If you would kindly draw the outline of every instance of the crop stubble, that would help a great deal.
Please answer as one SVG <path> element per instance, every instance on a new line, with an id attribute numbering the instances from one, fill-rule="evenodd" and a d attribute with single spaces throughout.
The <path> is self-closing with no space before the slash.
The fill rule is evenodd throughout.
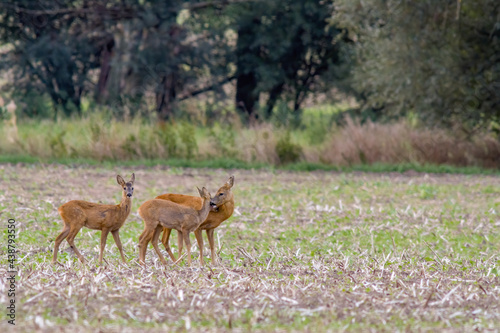
<path id="1" fill-rule="evenodd" d="M 295 330 L 321 331 L 334 330 L 436 330 L 458 331 L 490 329 L 498 330 L 500 326 L 499 235 L 500 224 L 497 211 L 500 204 L 500 190 L 497 177 L 451 175 L 342 173 L 187 169 L 161 167 L 120 170 L 52 165 L 0 165 L 1 187 L 0 202 L 2 221 L 12 216 L 18 221 L 19 277 L 17 284 L 17 327 L 23 330 L 53 331 L 57 329 L 92 331 L 101 326 L 108 331 L 133 331 L 141 326 L 157 332 L 165 328 L 182 331 L 188 328 L 198 331 Z M 144 201 L 164 192 L 195 194 L 195 186 L 206 186 L 213 192 L 226 180 L 229 174 L 235 174 L 236 213 L 217 230 L 216 243 L 222 262 L 219 266 L 200 268 L 196 262 L 190 269 L 184 265 L 163 267 L 150 246 L 147 253 L 148 268 L 138 266 L 137 238 L 143 227 L 136 208 Z M 64 242 L 58 265 L 49 264 L 54 240 L 63 225 L 56 208 L 67 200 L 78 199 L 107 203 L 118 203 L 120 194 L 113 181 L 117 173 L 128 177 L 132 171 L 137 173 L 132 212 L 121 232 L 128 264 L 120 264 L 117 247 L 108 240 L 104 266 L 97 266 L 100 233 L 84 229 L 74 241 L 90 264 L 81 265 Z M 7 297 L 5 280 L 2 278 L 0 299 L 4 305 Z M 2 247 L 1 261 L 6 263 L 6 250 Z M 8 327 L 5 319 L 0 327 Z"/>

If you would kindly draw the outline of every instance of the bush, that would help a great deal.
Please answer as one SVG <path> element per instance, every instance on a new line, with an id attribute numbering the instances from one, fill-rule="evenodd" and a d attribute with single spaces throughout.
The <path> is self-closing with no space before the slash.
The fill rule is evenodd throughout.
<path id="1" fill-rule="evenodd" d="M 279 139 L 276 145 L 276 152 L 279 158 L 280 164 L 286 164 L 295 162 L 299 161 L 302 154 L 302 147 L 292 142 L 290 132 L 286 132 L 284 136 Z"/>

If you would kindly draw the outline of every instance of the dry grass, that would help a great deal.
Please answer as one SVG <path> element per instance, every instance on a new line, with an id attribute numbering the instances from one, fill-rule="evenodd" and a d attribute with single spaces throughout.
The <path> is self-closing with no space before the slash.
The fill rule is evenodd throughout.
<path id="1" fill-rule="evenodd" d="M 348 118 L 344 127 L 331 126 L 323 121 L 307 126 L 303 129 L 290 131 L 268 124 L 261 124 L 248 128 L 236 122 L 232 125 L 205 127 L 198 127 L 185 122 L 162 126 L 152 124 L 140 119 L 124 122 L 105 118 L 97 114 L 82 120 L 62 120 L 57 123 L 49 121 L 21 123 L 15 140 L 10 140 L 5 136 L 0 138 L 0 154 L 26 155 L 44 158 L 83 158 L 101 161 L 107 160 L 118 161 L 165 159 L 181 159 L 207 161 L 216 158 L 234 159 L 250 163 L 266 163 L 272 165 L 279 165 L 285 162 L 298 162 L 323 163 L 336 166 L 346 166 L 381 163 L 389 164 L 410 163 L 422 165 L 431 164 L 435 165 L 472 166 L 487 168 L 500 168 L 500 142 L 491 134 L 481 133 L 468 140 L 448 131 L 437 129 L 415 128 L 406 121 L 385 124 L 368 122 L 363 124 Z M 7 130 L 7 125 L 0 123 L 0 130 Z"/>
<path id="2" fill-rule="evenodd" d="M 384 124 L 368 122 L 362 125 L 351 119 L 346 119 L 346 125 L 339 132 L 334 134 L 330 143 L 324 151 L 323 160 L 328 163 L 336 165 L 348 165 L 382 163 L 393 164 L 405 163 L 465 166 L 479 166 L 487 168 L 498 168 L 500 164 L 500 142 L 489 135 L 480 134 L 469 140 L 455 136 L 447 131 L 439 129 L 413 128 L 405 121 L 389 124 Z"/>
<path id="3" fill-rule="evenodd" d="M 195 185 L 216 189 L 227 178 L 228 172 L 219 170 L 156 168 L 118 171 L 125 174 L 136 172 L 133 212 L 120 232 L 128 262 L 122 265 L 115 245 L 109 239 L 105 255 L 106 265 L 97 267 L 99 233 L 84 228 L 74 241 L 89 263 L 82 266 L 68 247 L 60 254 L 59 265 L 50 265 L 53 241 L 62 226 L 55 207 L 70 199 L 81 199 L 105 202 L 118 202 L 120 194 L 114 183 L 115 170 L 81 167 L 0 165 L 0 175 L 5 192 L 0 195 L 1 217 L 4 221 L 12 215 L 18 221 L 19 277 L 17 284 L 18 331 L 59 331 L 201 331 L 206 332 L 241 331 L 447 331 L 498 330 L 500 326 L 500 301 L 499 257 L 500 226 L 497 211 L 500 204 L 497 178 L 482 176 L 403 174 L 373 174 L 299 173 L 232 170 L 236 177 L 234 191 L 237 204 L 235 214 L 217 230 L 216 243 L 222 263 L 214 268 L 183 265 L 163 267 L 150 246 L 147 253 L 148 268 L 141 268 L 137 262 L 137 240 L 143 225 L 135 211 L 140 204 L 153 196 L 167 191 L 194 194 Z M 7 299 L 5 278 L 0 284 L 0 304 L 6 304 Z M 5 262 L 6 254 L 2 247 L 1 260 Z M 7 322 L 2 320 L 0 328 L 8 328 Z"/>

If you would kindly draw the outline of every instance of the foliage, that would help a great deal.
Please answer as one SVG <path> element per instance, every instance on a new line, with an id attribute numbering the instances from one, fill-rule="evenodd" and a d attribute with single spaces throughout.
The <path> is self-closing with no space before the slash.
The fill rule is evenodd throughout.
<path id="1" fill-rule="evenodd" d="M 333 11 L 332 3 L 312 0 L 288 1 L 272 1 L 264 2 L 249 2 L 227 8 L 237 35 L 236 48 L 234 52 L 237 78 L 236 106 L 251 115 L 261 93 L 266 93 L 267 99 L 264 114 L 265 118 L 269 119 L 278 100 L 291 101 L 290 111 L 297 113 L 309 93 L 322 91 L 320 78 L 328 75 L 330 79 L 341 76 L 340 65 L 345 62 L 341 55 L 341 49 L 345 39 L 341 31 L 327 22 Z M 328 89 L 337 86 L 334 79 L 327 84 Z"/>
<path id="2" fill-rule="evenodd" d="M 277 142 L 276 147 L 276 152 L 279 158 L 281 164 L 286 164 L 296 162 L 300 159 L 302 152 L 302 147 L 297 144 L 293 143 L 291 139 L 290 132 L 287 131 Z"/>
<path id="3" fill-rule="evenodd" d="M 500 114 L 500 15 L 500 2 L 493 0 L 465 1 L 387 1 L 377 0 L 363 1 L 337 0 L 333 22 L 349 30 L 350 35 L 355 41 L 356 63 L 353 67 L 351 81 L 359 97 L 364 103 L 363 108 L 374 110 L 377 114 L 396 115 L 415 112 L 430 125 L 443 124 L 448 126 L 458 123 L 467 131 L 499 121 Z"/>
<path id="4" fill-rule="evenodd" d="M 35 119 L 21 122 L 14 127 L 11 122 L 0 122 L 0 131 L 7 133 L 15 130 L 16 140 L 9 140 L 8 136 L 0 137 L 0 155 L 32 156 L 38 158 L 64 158 L 126 162 L 136 160 L 147 161 L 180 159 L 191 165 L 201 162 L 208 163 L 211 159 L 238 161 L 238 165 L 245 164 L 252 165 L 261 163 L 276 166 L 291 163 L 303 162 L 309 165 L 323 164 L 330 168 L 350 167 L 381 164 L 436 165 L 488 168 L 498 168 L 500 164 L 500 144 L 494 135 L 480 132 L 469 138 L 461 137 L 450 131 L 442 129 L 429 129 L 416 126 L 407 120 L 387 124 L 370 122 L 363 123 L 349 118 L 343 127 L 334 127 L 329 120 L 332 116 L 318 114 L 318 110 L 306 111 L 304 125 L 289 130 L 281 125 L 262 124 L 243 129 L 239 124 L 221 124 L 217 122 L 210 126 L 206 126 L 183 121 L 160 124 L 137 117 L 127 121 L 119 121 L 106 113 L 93 113 L 89 117 L 80 119 L 64 119 L 57 122 Z"/>
<path id="5" fill-rule="evenodd" d="M 178 102 L 209 91 L 220 97 L 226 95 L 222 85 L 236 79 L 236 104 L 251 113 L 260 94 L 268 95 L 265 116 L 269 118 L 277 101 L 281 99 L 292 102 L 291 110 L 296 113 L 310 92 L 329 90 L 335 84 L 320 78 L 337 72 L 335 66 L 340 64 L 341 31 L 327 23 L 333 8 L 330 3 L 310 0 L 290 1 L 234 1 L 222 2 L 130 0 L 120 1 L 75 1 L 57 2 L 45 0 L 35 2 L 10 0 L 0 3 L 0 41 L 7 46 L 3 53 L 3 74 L 12 71 L 15 77 L 5 89 L 12 90 L 19 100 L 35 92 L 52 99 L 55 113 L 61 108 L 67 116 L 82 112 L 82 97 L 113 108 L 118 119 L 137 115 L 154 109 L 161 121 L 172 119 L 178 109 Z"/>

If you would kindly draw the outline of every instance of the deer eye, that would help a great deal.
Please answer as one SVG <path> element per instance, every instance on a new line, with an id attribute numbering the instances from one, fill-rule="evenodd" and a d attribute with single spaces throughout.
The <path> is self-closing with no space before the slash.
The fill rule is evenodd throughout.
<path id="1" fill-rule="evenodd" d="M 225 195 L 224 194 L 224 193 L 220 193 L 219 196 Z"/>
<path id="2" fill-rule="evenodd" d="M 122 188 L 125 190 L 126 190 L 126 187 Z"/>

